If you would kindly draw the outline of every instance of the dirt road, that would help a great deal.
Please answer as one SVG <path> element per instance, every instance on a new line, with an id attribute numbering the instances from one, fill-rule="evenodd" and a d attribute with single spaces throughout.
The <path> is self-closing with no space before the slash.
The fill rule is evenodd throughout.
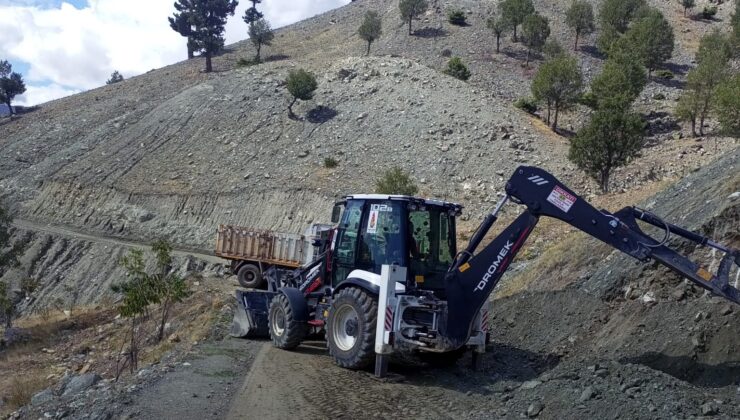
<path id="1" fill-rule="evenodd" d="M 35 222 L 22 219 L 14 219 L 12 225 L 19 229 L 52 234 L 70 238 L 80 239 L 86 241 L 114 246 L 122 246 L 128 248 L 147 248 L 151 245 L 149 242 L 126 239 L 88 233 L 83 232 L 70 227 Z M 172 252 L 173 256 L 180 257 L 186 257 L 191 256 L 212 263 L 224 264 L 226 261 L 214 255 L 207 253 L 207 251 L 175 247 Z"/>

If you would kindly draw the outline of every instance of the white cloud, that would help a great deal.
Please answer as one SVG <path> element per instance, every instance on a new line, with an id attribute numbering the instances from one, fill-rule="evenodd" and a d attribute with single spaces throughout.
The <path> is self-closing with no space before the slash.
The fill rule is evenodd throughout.
<path id="1" fill-rule="evenodd" d="M 263 0 L 257 7 L 263 14 L 273 28 L 278 28 L 316 15 L 335 8 L 348 4 L 351 0 Z M 247 38 L 247 28 L 246 24 L 242 19 L 247 8 L 251 7 L 252 3 L 246 0 L 240 0 L 240 3 L 233 18 L 230 19 L 226 26 L 226 36 L 227 44 Z"/>
<path id="2" fill-rule="evenodd" d="M 28 89 L 18 103 L 33 105 L 73 93 L 101 86 L 114 70 L 119 70 L 126 78 L 182 60 L 186 55 L 185 40 L 170 28 L 166 18 L 174 12 L 173 0 L 89 0 L 87 7 L 79 9 L 68 3 L 51 0 L 0 0 L 0 58 L 26 63 L 31 67 L 24 76 Z M 350 0 L 265 0 L 258 7 L 275 28 L 280 27 L 348 3 Z M 242 0 L 236 12 L 227 25 L 226 34 L 227 44 L 246 38 L 246 26 L 241 18 L 250 2 Z"/>
<path id="3" fill-rule="evenodd" d="M 51 84 L 44 86 L 40 86 L 28 85 L 25 93 L 16 97 L 13 103 L 15 105 L 29 106 L 46 102 L 59 98 L 71 95 L 79 92 L 82 90 L 68 88 L 55 84 Z"/>

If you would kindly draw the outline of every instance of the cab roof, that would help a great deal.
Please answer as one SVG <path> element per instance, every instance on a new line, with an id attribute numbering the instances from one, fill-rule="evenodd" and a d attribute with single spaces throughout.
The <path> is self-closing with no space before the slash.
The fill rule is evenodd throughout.
<path id="1" fill-rule="evenodd" d="M 449 202 L 440 200 L 423 198 L 403 195 L 370 194 L 369 194 L 355 194 L 349 195 L 343 197 L 342 201 L 353 200 L 383 200 L 404 201 L 416 204 L 423 204 L 429 206 L 443 207 L 447 209 L 453 209 L 458 213 L 462 211 L 463 206 L 457 203 Z"/>

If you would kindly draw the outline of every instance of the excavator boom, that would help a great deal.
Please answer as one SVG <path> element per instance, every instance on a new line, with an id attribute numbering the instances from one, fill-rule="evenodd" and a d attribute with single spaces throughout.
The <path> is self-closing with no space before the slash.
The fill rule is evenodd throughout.
<path id="1" fill-rule="evenodd" d="M 557 180 L 554 176 L 540 168 L 520 166 L 506 184 L 506 194 L 494 211 L 487 216 L 471 239 L 466 249 L 458 254 L 445 279 L 445 286 L 448 302 L 448 314 L 446 322 L 441 325 L 441 333 L 453 343 L 462 345 L 469 335 L 473 319 L 486 301 L 538 222 L 541 215 L 561 220 L 642 262 L 656 260 L 699 286 L 740 305 L 740 292 L 729 283 L 730 270 L 735 265 L 740 265 L 740 251 L 714 242 L 710 239 L 664 221 L 657 216 L 636 207 L 626 207 L 613 214 L 605 210 L 598 210 Z M 666 245 L 671 234 L 675 234 L 700 245 L 712 247 L 725 253 L 717 272 L 712 273 Z M 525 211 L 518 217 L 499 235 L 475 254 L 476 250 L 496 220 L 498 212 L 508 200 L 526 206 Z M 665 229 L 665 236 L 660 241 L 640 230 L 637 220 Z"/>

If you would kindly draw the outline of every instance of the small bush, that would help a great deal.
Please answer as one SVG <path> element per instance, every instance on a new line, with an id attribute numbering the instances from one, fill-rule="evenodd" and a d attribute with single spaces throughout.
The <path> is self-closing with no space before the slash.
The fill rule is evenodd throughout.
<path id="1" fill-rule="evenodd" d="M 654 100 L 665 100 L 666 98 L 666 96 L 662 93 L 656 93 L 653 97 Z"/>
<path id="2" fill-rule="evenodd" d="M 451 24 L 455 25 L 462 26 L 466 24 L 466 17 L 464 11 L 457 9 L 448 12 L 448 19 Z"/>
<path id="3" fill-rule="evenodd" d="M 704 6 L 703 10 L 702 11 L 702 17 L 705 19 L 712 19 L 717 13 L 717 7 L 715 6 Z"/>
<path id="4" fill-rule="evenodd" d="M 449 60 L 447 68 L 444 72 L 449 75 L 464 81 L 469 79 L 471 74 L 467 67 L 462 61 L 460 57 L 454 57 Z"/>
<path id="5" fill-rule="evenodd" d="M 669 70 L 665 69 L 661 69 L 656 71 L 654 73 L 656 77 L 664 79 L 669 80 L 673 79 L 675 77 L 673 73 Z"/>
<path id="6" fill-rule="evenodd" d="M 259 61 L 253 59 L 239 58 L 236 63 L 237 67 L 248 67 L 253 66 L 259 64 Z"/>
<path id="7" fill-rule="evenodd" d="M 382 177 L 376 180 L 376 185 L 375 192 L 379 194 L 387 194 L 391 195 L 395 194 L 413 196 L 418 192 L 418 189 L 412 180 L 409 174 L 405 172 L 399 167 L 395 167 L 383 173 Z"/>
<path id="8" fill-rule="evenodd" d="M 440 54 L 443 58 L 444 57 L 448 58 L 452 56 L 452 51 L 449 49 L 443 49 Z"/>
<path id="9" fill-rule="evenodd" d="M 331 157 L 328 157 L 324 159 L 324 167 L 330 169 L 335 168 L 338 166 L 339 162 L 335 159 Z"/>
<path id="10" fill-rule="evenodd" d="M 518 99 L 518 100 L 514 102 L 514 106 L 531 114 L 535 113 L 537 110 L 537 105 L 535 100 L 531 98 L 527 97 L 523 97 Z"/>

